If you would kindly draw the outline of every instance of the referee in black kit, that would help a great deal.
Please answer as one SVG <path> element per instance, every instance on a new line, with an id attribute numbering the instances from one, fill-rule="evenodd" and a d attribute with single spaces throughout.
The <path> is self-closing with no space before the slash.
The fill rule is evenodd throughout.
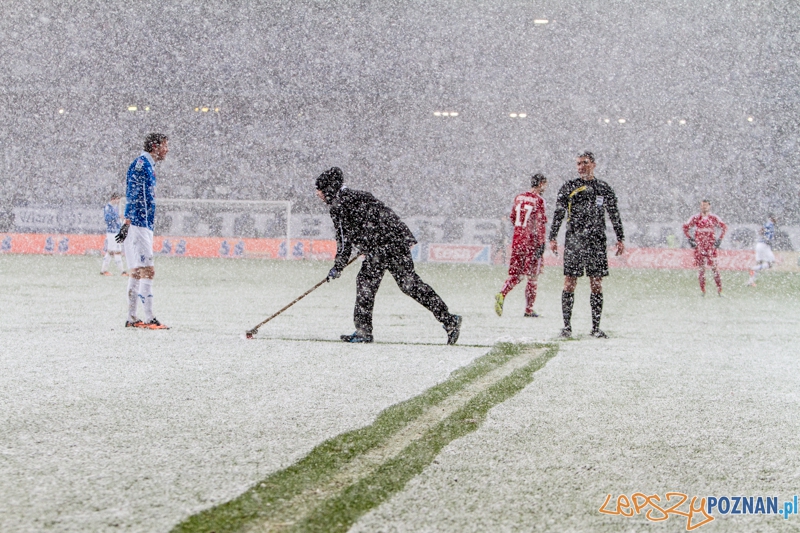
<path id="1" fill-rule="evenodd" d="M 568 181 L 559 190 L 549 238 L 551 250 L 557 255 L 557 237 L 563 218 L 567 216 L 564 256 L 564 286 L 562 294 L 562 313 L 564 321 L 561 337 L 568 338 L 572 335 L 571 318 L 577 279 L 585 274 L 590 277 L 592 326 L 591 336 L 605 339 L 607 335 L 599 327 L 603 305 L 602 278 L 608 275 L 608 262 L 606 249 L 605 212 L 608 212 L 617 240 L 616 255 L 621 255 L 625 250 L 623 228 L 614 191 L 607 183 L 594 177 L 595 158 L 593 153 L 587 151 L 577 156 L 577 169 L 579 178 Z"/>

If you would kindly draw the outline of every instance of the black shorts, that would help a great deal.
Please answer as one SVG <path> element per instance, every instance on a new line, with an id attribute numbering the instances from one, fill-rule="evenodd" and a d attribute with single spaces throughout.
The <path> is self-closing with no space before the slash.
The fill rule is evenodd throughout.
<path id="1" fill-rule="evenodd" d="M 605 235 L 599 236 L 578 236 L 567 234 L 564 252 L 564 275 L 570 277 L 581 277 L 585 274 L 590 277 L 604 277 L 609 275 L 608 268 L 607 248 Z"/>

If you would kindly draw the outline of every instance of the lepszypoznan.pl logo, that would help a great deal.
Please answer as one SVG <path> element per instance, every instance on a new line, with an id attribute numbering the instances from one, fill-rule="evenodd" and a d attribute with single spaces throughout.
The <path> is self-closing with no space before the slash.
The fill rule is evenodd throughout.
<path id="1" fill-rule="evenodd" d="M 608 515 L 616 515 L 629 518 L 642 514 L 650 522 L 664 522 L 672 516 L 686 521 L 686 531 L 692 531 L 721 517 L 732 515 L 747 515 L 776 514 L 787 520 L 792 515 L 798 514 L 798 496 L 783 501 L 783 505 L 779 507 L 779 499 L 775 496 L 711 496 L 701 497 L 695 496 L 690 499 L 686 494 L 677 492 L 666 492 L 663 499 L 657 494 L 648 495 L 638 491 L 630 496 L 621 493 L 614 502 L 612 495 L 608 494 L 598 512 Z"/>

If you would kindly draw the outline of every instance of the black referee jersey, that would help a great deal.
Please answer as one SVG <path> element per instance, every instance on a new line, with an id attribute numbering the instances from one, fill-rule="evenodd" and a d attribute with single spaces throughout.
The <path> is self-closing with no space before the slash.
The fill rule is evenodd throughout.
<path id="1" fill-rule="evenodd" d="M 596 179 L 588 180 L 578 178 L 569 181 L 562 185 L 557 196 L 555 211 L 549 236 L 549 240 L 556 240 L 562 222 L 566 215 L 567 223 L 566 231 L 568 239 L 585 237 L 593 241 L 605 242 L 605 233 L 606 227 L 604 211 L 607 211 L 618 241 L 624 241 L 623 227 L 617 204 L 617 198 L 612 188 L 604 181 Z"/>

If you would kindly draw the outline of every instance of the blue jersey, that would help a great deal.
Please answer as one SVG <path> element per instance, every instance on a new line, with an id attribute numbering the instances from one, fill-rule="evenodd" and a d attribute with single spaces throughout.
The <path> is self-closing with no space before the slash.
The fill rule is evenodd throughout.
<path id="1" fill-rule="evenodd" d="M 120 231 L 121 225 L 119 217 L 118 209 L 110 203 L 107 203 L 104 209 L 104 218 L 106 226 L 106 233 L 116 233 Z"/>
<path id="2" fill-rule="evenodd" d="M 762 230 L 761 241 L 771 246 L 775 235 L 775 224 L 769 219 L 764 225 Z"/>
<path id="3" fill-rule="evenodd" d="M 147 228 L 152 231 L 154 227 L 155 211 L 156 207 L 155 196 L 156 176 L 154 170 L 154 161 L 149 153 L 144 152 L 138 158 L 134 160 L 127 172 L 126 201 L 125 218 L 130 220 L 132 225 Z"/>

